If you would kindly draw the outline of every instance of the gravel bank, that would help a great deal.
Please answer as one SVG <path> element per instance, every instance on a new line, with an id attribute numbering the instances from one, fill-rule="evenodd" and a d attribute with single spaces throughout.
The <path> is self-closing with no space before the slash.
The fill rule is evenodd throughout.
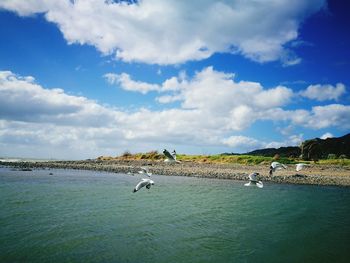
<path id="1" fill-rule="evenodd" d="M 133 160 L 117 160 L 109 161 L 85 160 L 83 161 L 60 161 L 38 162 L 0 162 L 1 166 L 9 166 L 18 169 L 55 168 L 68 169 L 76 169 L 102 171 L 118 173 L 136 173 L 141 166 L 148 166 L 150 170 L 153 174 L 179 176 L 188 176 L 212 178 L 240 180 L 247 181 L 248 174 L 252 172 L 260 172 L 260 180 L 278 183 L 305 184 L 317 185 L 350 186 L 350 167 L 317 165 L 312 165 L 297 173 L 294 165 L 289 165 L 286 170 L 276 172 L 271 178 L 269 175 L 269 169 L 268 165 L 252 165 L 230 164 L 215 164 L 203 163 L 185 162 L 178 164 L 167 164 L 161 161 Z"/>

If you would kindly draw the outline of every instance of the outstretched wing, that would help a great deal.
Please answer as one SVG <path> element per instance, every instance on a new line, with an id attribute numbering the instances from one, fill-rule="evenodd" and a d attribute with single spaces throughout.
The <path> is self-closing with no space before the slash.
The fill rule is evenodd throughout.
<path id="1" fill-rule="evenodd" d="M 150 183 L 144 179 L 142 179 L 135 187 L 133 191 L 134 193 L 141 189 L 143 187 L 147 185 L 148 184 Z"/>
<path id="2" fill-rule="evenodd" d="M 303 169 L 303 168 L 307 165 L 303 163 L 300 163 L 296 164 L 296 171 L 299 171 Z"/>
<path id="3" fill-rule="evenodd" d="M 168 153 L 170 152 L 168 151 L 165 149 L 164 148 L 163 153 L 169 160 L 175 160 L 172 154 Z"/>
<path id="4" fill-rule="evenodd" d="M 142 173 L 146 173 L 149 178 L 152 174 L 149 170 L 149 168 L 144 166 L 142 167 L 141 168 Z"/>
<path id="5" fill-rule="evenodd" d="M 263 183 L 260 181 L 259 180 L 256 184 L 257 187 L 259 188 L 263 188 Z"/>
<path id="6" fill-rule="evenodd" d="M 278 162 L 272 162 L 271 167 L 274 169 L 272 170 L 277 170 L 286 169 L 287 167 L 287 166 Z"/>

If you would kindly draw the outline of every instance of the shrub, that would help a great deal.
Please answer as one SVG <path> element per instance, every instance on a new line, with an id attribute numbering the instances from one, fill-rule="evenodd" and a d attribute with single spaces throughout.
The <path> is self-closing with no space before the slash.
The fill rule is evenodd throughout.
<path id="1" fill-rule="evenodd" d="M 275 154 L 273 158 L 275 160 L 279 160 L 280 159 L 280 155 L 279 154 Z"/>
<path id="2" fill-rule="evenodd" d="M 327 159 L 336 159 L 336 155 L 334 154 L 328 154 Z"/>
<path id="3" fill-rule="evenodd" d="M 348 157 L 344 154 L 341 154 L 339 157 L 339 159 L 346 159 Z"/>
<path id="4" fill-rule="evenodd" d="M 130 153 L 131 152 L 127 150 L 123 152 L 125 153 L 122 154 L 122 157 L 129 157 L 133 155 Z"/>

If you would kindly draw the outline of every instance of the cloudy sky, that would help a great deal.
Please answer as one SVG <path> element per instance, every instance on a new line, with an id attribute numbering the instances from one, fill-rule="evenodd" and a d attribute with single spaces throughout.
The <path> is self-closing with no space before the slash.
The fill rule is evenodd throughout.
<path id="1" fill-rule="evenodd" d="M 244 152 L 259 148 L 299 145 L 304 139 L 342 136 L 350 131 L 350 16 L 350 3 L 346 0 L 295 0 L 253 0 L 249 1 L 233 0 L 135 0 L 131 1 L 95 0 L 0 0 L 0 156 L 70 159 L 94 158 L 101 155 L 119 155 L 126 151 L 139 152 L 168 149 L 187 154 L 215 154 L 225 152 Z"/>

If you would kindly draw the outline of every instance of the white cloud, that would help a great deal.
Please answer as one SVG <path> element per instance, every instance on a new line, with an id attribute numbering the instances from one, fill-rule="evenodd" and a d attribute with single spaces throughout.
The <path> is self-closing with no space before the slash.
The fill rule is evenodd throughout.
<path id="1" fill-rule="evenodd" d="M 322 106 L 314 106 L 310 111 L 302 109 L 288 110 L 284 110 L 283 107 L 289 104 L 295 95 L 291 89 L 283 86 L 279 86 L 268 89 L 264 88 L 260 83 L 247 81 L 243 81 L 235 82 L 233 73 L 218 72 L 211 67 L 207 67 L 200 71 L 190 78 L 183 72 L 177 77 L 173 77 L 166 80 L 161 85 L 132 81 L 140 86 L 153 87 L 157 92 L 166 94 L 155 98 L 159 103 L 170 103 L 176 101 L 180 102 L 182 109 L 195 109 L 200 111 L 204 115 L 216 120 L 215 123 L 223 128 L 222 129 L 239 131 L 248 127 L 257 120 L 266 120 L 290 122 L 294 125 L 298 125 L 314 129 L 319 129 L 329 127 L 337 127 L 344 129 L 350 126 L 350 117 L 349 110 L 350 106 L 339 104 L 334 104 Z M 138 92 L 144 92 L 146 89 L 139 88 Z"/>
<path id="2" fill-rule="evenodd" d="M 120 83 L 122 88 L 131 90 L 131 88 L 127 88 L 128 82 L 137 83 L 137 88 L 132 89 L 144 93 L 147 91 L 142 87 L 154 87 L 147 90 L 156 90 L 160 93 L 167 93 L 155 99 L 161 103 L 170 103 L 176 101 L 180 101 L 182 109 L 194 109 L 199 110 L 203 114 L 216 120 L 224 128 L 230 130 L 241 130 L 249 126 L 257 119 L 265 118 L 263 115 L 267 110 L 288 104 L 293 94 L 292 90 L 283 86 L 279 86 L 269 89 L 264 89 L 261 84 L 256 82 L 242 81 L 238 82 L 234 81 L 234 74 L 215 71 L 212 67 L 207 67 L 195 74 L 192 78 L 188 78 L 183 71 L 178 77 L 172 77 L 166 80 L 160 85 L 140 82 L 131 80 L 129 75 L 125 73 L 117 75 L 109 73 L 108 76 L 119 76 L 124 75 L 128 76 L 128 81 Z M 271 116 L 266 116 L 267 119 L 271 119 Z"/>
<path id="3" fill-rule="evenodd" d="M 222 140 L 222 143 L 229 146 L 230 147 L 234 149 L 232 150 L 238 149 L 241 151 L 247 152 L 253 150 L 261 148 L 264 148 L 265 144 L 260 141 L 256 140 L 256 139 L 244 136 L 231 136 Z"/>
<path id="4" fill-rule="evenodd" d="M 340 83 L 339 83 L 335 85 L 337 86 L 327 85 L 319 85 L 321 84 L 314 85 L 310 85 L 305 91 L 301 92 L 301 96 L 311 99 L 321 101 L 332 100 L 336 100 L 336 101 L 346 92 L 346 88 L 344 84 Z"/>
<path id="5" fill-rule="evenodd" d="M 309 122 L 304 126 L 318 129 L 336 126 L 344 130 L 350 129 L 350 106 L 346 105 L 336 104 L 332 104 L 324 106 L 316 106 L 312 108 L 312 111 L 309 117 Z"/>
<path id="6" fill-rule="evenodd" d="M 280 142 L 259 141 L 242 135 L 228 136 L 234 132 L 241 131 L 259 120 L 274 122 L 283 122 L 287 125 L 302 126 L 315 129 L 334 127 L 347 130 L 350 128 L 350 106 L 335 104 L 313 107 L 311 111 L 299 109 L 295 110 L 284 110 L 283 107 L 287 105 L 293 93 L 284 87 L 266 89 L 258 83 L 245 81 L 234 82 L 234 74 L 219 72 L 208 66 L 190 78 L 183 73 L 160 84 L 158 92 L 165 95 L 161 96 L 157 100 L 178 100 L 180 107 L 153 111 L 141 108 L 133 112 L 122 111 L 115 108 L 107 107 L 85 97 L 69 95 L 60 89 L 47 89 L 36 83 L 34 77 L 21 77 L 9 71 L 0 71 L 0 155 L 15 153 L 35 153 L 38 149 L 42 149 L 40 157 L 47 156 L 73 158 L 86 158 L 106 154 L 118 155 L 127 150 L 140 152 L 163 148 L 170 144 L 188 148 L 207 149 L 213 147 L 227 151 L 229 146 L 239 152 L 273 146 L 284 146 L 299 142 L 303 137 L 299 135 L 292 135 Z M 265 103 L 258 97 L 267 95 L 272 98 Z"/>
<path id="7" fill-rule="evenodd" d="M 328 132 L 327 132 L 320 137 L 322 139 L 333 138 L 334 137 L 332 133 Z"/>
<path id="8" fill-rule="evenodd" d="M 201 1 L 153 0 L 146 0 L 140 1 L 136 4 L 128 4 L 123 1 L 118 2 L 98 0 L 79 0 L 75 1 L 63 0 L 6 0 L 0 2 L 0 8 L 14 11 L 23 16 L 45 13 L 46 20 L 57 24 L 69 44 L 73 43 L 93 45 L 104 54 L 113 54 L 124 61 L 131 62 L 135 61 L 153 64 L 174 64 L 181 63 L 191 60 L 200 60 L 206 58 L 217 52 L 239 53 L 255 61 L 261 62 L 281 60 L 284 65 L 291 65 L 299 63 L 300 59 L 290 50 L 285 47 L 288 42 L 297 40 L 299 27 L 305 18 L 321 9 L 325 4 L 325 0 L 301 1 L 295 1 L 291 2 L 287 0 L 271 1 L 233 1 L 225 0 L 221 1 L 205 0 Z"/>
<path id="9" fill-rule="evenodd" d="M 108 73 L 104 75 L 104 76 L 110 84 L 118 85 L 125 90 L 131 91 L 140 92 L 143 94 L 145 94 L 151 91 L 156 91 L 160 90 L 160 86 L 155 84 L 150 84 L 142 82 L 137 81 L 133 81 L 128 74 L 125 73 L 119 74 Z"/>
<path id="10" fill-rule="evenodd" d="M 257 149 L 272 148 L 277 148 L 289 146 L 299 146 L 300 144 L 303 140 L 303 134 L 298 134 L 300 135 L 293 135 L 289 136 L 286 140 L 282 141 L 271 141 L 269 142 L 255 139 L 255 138 L 248 137 L 239 135 L 235 136 L 231 136 L 222 140 L 222 143 L 229 146 L 233 148 L 233 151 L 237 150 L 241 152 L 249 152 Z"/>
<path id="11" fill-rule="evenodd" d="M 61 89 L 45 89 L 35 83 L 33 77 L 24 77 L 18 76 L 9 71 L 0 71 L 0 117 L 3 119 L 34 122 L 55 122 L 64 125 L 68 125 L 72 124 L 86 126 L 99 126 L 103 124 L 112 122 L 118 119 L 122 113 L 110 110 L 100 105 L 93 101 L 83 97 L 68 95 Z"/>

